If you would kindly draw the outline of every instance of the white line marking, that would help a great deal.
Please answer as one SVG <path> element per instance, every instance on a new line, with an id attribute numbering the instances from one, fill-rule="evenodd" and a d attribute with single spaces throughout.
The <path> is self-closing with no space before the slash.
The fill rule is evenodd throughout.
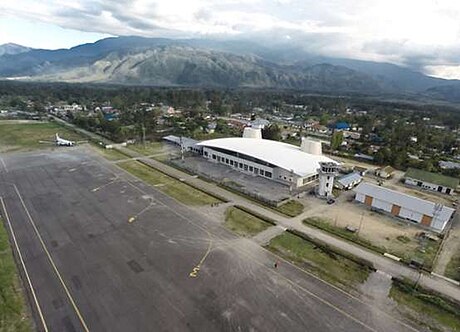
<path id="1" fill-rule="evenodd" d="M 45 244 L 32 218 L 18 189 L 14 183 L 13 185 L 18 196 L 32 226 L 46 254 L 50 263 L 52 266 L 70 302 L 80 321 L 84 331 L 89 332 L 89 330 L 70 292 L 61 275 L 52 257 Z"/>
<path id="2" fill-rule="evenodd" d="M 7 171 L 8 173 L 8 169 L 3 159 L 3 158 L 0 157 L 0 162 L 1 162 L 3 167 L 6 173 Z"/>
<path id="3" fill-rule="evenodd" d="M 13 241 L 25 275 L 36 307 L 42 324 L 45 332 L 48 332 L 48 329 L 37 297 L 31 280 L 20 249 L 8 214 L 4 201 L 2 197 L 0 197 L 0 201 L 5 215 L 6 220 L 12 236 Z"/>

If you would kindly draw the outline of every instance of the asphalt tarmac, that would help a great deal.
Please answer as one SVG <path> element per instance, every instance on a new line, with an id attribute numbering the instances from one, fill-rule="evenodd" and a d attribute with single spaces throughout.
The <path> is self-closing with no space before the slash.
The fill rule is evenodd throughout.
<path id="1" fill-rule="evenodd" d="M 166 196 L 97 156 L 89 148 L 81 147 L 39 152 L 3 155 L 0 170 L 0 209 L 11 238 L 16 238 L 20 254 L 15 247 L 15 254 L 37 328 L 41 331 L 311 331 L 415 331 L 410 326 L 284 261 L 275 269 L 272 264 L 278 259 L 251 240 L 238 237 L 223 228 L 219 222 Z"/>

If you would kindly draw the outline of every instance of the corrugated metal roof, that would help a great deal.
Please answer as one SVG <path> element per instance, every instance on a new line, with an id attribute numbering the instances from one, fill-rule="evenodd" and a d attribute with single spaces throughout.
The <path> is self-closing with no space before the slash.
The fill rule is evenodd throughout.
<path id="1" fill-rule="evenodd" d="M 271 140 L 263 139 L 232 137 L 234 138 L 225 138 L 209 140 L 198 143 L 198 146 L 204 146 L 225 149 L 256 158 L 284 169 L 290 171 L 299 176 L 305 176 L 317 173 L 319 167 L 319 162 L 333 162 L 339 164 L 328 157 L 320 155 L 314 155 L 301 151 L 299 147 L 293 145 Z"/>
<path id="2" fill-rule="evenodd" d="M 354 173 L 347 174 L 337 179 L 337 183 L 338 182 L 345 187 L 347 187 L 351 184 L 357 182 L 355 181 L 360 181 L 362 180 L 362 176 L 358 173 L 356 172 L 352 172 Z"/>
<path id="3" fill-rule="evenodd" d="M 447 176 L 437 173 L 430 172 L 418 169 L 413 168 L 409 168 L 404 176 L 406 177 L 438 185 L 455 189 L 459 183 L 459 179 Z"/>
<path id="4" fill-rule="evenodd" d="M 197 144 L 199 141 L 186 137 L 181 137 L 173 135 L 169 135 L 164 137 L 163 136 L 163 140 L 179 145 L 181 144 L 181 140 L 182 138 L 182 143 L 185 148 L 188 148 Z"/>
<path id="5" fill-rule="evenodd" d="M 370 196 L 383 201 L 393 204 L 433 217 L 434 215 L 435 207 L 439 207 L 438 218 L 442 220 L 449 220 L 452 215 L 455 211 L 455 209 L 440 204 L 436 204 L 430 201 L 425 200 L 393 190 L 379 186 L 367 182 L 363 182 L 354 189 L 355 192 Z"/>

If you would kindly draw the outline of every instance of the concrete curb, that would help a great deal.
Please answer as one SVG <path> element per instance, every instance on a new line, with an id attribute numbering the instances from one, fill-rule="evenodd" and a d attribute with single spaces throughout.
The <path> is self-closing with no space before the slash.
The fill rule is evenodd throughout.
<path id="1" fill-rule="evenodd" d="M 402 259 L 394 255 L 388 253 L 384 253 L 383 256 L 387 257 L 393 260 L 400 262 L 401 260 Z"/>
<path id="2" fill-rule="evenodd" d="M 438 274 L 434 272 L 431 272 L 431 276 L 432 275 L 436 277 L 440 278 L 449 282 L 458 286 L 460 286 L 460 282 L 449 278 L 442 275 Z"/>

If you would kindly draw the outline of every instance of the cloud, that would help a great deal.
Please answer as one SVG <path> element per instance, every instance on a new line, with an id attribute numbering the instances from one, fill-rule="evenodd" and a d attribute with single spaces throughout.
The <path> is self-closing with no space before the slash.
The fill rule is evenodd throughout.
<path id="1" fill-rule="evenodd" d="M 73 1 L 45 0 L 3 0 L 0 4 L 0 15 L 21 18 L 56 25 L 63 28 L 103 34 L 182 38 L 197 37 L 256 39 L 260 41 L 274 43 L 289 43 L 302 46 L 310 52 L 322 55 L 391 62 L 408 66 L 418 70 L 432 70 L 437 66 L 460 66 L 460 19 L 460 3 L 456 0 L 322 0 L 169 0 L 77 0 Z"/>

